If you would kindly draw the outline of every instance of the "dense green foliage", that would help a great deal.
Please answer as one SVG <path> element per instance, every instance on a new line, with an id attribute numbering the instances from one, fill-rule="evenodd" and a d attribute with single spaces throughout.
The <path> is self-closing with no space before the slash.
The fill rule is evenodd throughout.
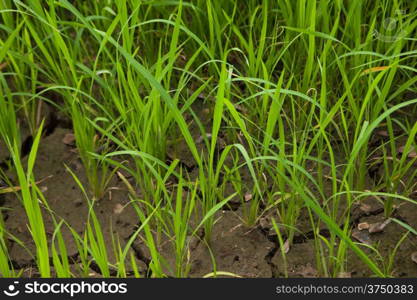
<path id="1" fill-rule="evenodd" d="M 117 276 L 126 276 L 125 263 L 133 261 L 129 245 L 140 235 L 150 249 L 152 277 L 165 277 L 164 259 L 158 251 L 160 236 L 171 236 L 176 259 L 174 275 L 180 277 L 188 275 L 187 255 L 189 238 L 203 228 L 205 240 L 209 246 L 216 213 L 232 199 L 242 201 L 244 226 L 255 227 L 262 216 L 273 213 L 278 243 L 291 243 L 301 211 L 307 209 L 316 240 L 317 268 L 321 276 L 333 276 L 348 271 L 347 253 L 352 252 L 377 276 L 391 276 L 392 266 L 387 258 L 381 260 L 376 246 L 363 246 L 351 237 L 351 208 L 365 198 L 373 197 L 383 204 L 386 218 L 391 218 L 398 202 L 412 202 L 417 185 L 415 163 L 417 99 L 417 76 L 416 1 L 408 0 L 333 0 L 258 0 L 132 1 L 128 0 L 78 1 L 57 0 L 37 1 L 1 0 L 0 5 L 0 136 L 12 157 L 10 164 L 15 169 L 21 190 L 15 193 L 21 199 L 29 221 L 28 225 L 37 249 L 34 255 L 41 276 L 62 276 L 72 276 L 66 255 L 66 245 L 60 232 L 67 223 L 52 213 L 56 225 L 53 242 L 49 243 L 43 224 L 43 214 L 48 213 L 48 203 L 35 183 L 37 178 L 33 169 L 38 144 L 42 142 L 42 120 L 39 107 L 47 103 L 71 118 L 77 147 L 89 182 L 78 182 L 92 210 L 83 235 L 73 231 L 85 273 L 93 260 L 104 276 L 110 276 L 110 269 L 117 269 Z M 118 261 L 111 267 L 99 223 L 94 212 L 95 203 L 102 198 L 118 169 L 134 177 L 134 185 L 125 180 L 141 225 L 127 244 L 119 244 L 115 236 L 114 251 Z M 6 240 L 13 238 L 0 223 L 0 273 L 4 276 L 20 276 L 10 264 Z M 35 140 L 29 157 L 22 162 L 20 153 L 21 135 L 18 122 L 27 124 Z M 188 168 L 174 150 L 179 145 L 187 148 L 193 169 Z M 370 183 L 370 169 L 380 165 L 378 176 Z M 385 139 L 375 146 L 376 132 L 383 132 Z M 330 231 L 327 237 L 321 236 L 318 229 L 325 227 Z"/>

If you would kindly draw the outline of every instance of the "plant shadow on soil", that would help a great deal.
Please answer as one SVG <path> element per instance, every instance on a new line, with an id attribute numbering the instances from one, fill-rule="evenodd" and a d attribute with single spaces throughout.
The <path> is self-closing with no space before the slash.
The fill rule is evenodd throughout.
<path id="1" fill-rule="evenodd" d="M 240 207 L 233 209 L 225 209 L 217 213 L 210 247 L 200 240 L 189 246 L 190 277 L 201 277 L 213 271 L 212 254 L 216 262 L 216 270 L 233 273 L 243 277 L 282 277 L 286 273 L 291 277 L 313 277 L 322 276 L 315 267 L 315 247 L 314 236 L 308 229 L 309 220 L 308 213 L 302 212 L 299 221 L 301 234 L 297 235 L 286 257 L 286 268 L 280 253 L 277 240 L 259 225 L 252 228 L 245 226 L 242 221 L 242 211 Z M 38 181 L 46 178 L 39 186 L 58 220 L 63 219 L 80 235 L 84 233 L 88 214 L 88 205 L 82 193 L 70 173 L 65 169 L 66 164 L 85 185 L 87 181 L 81 162 L 76 151 L 62 142 L 66 134 L 71 133 L 71 129 L 57 127 L 51 134 L 43 138 L 40 145 L 34 172 Z M 111 188 L 95 207 L 96 214 L 102 227 L 110 263 L 116 263 L 112 246 L 112 235 L 118 236 L 123 247 L 137 228 L 138 216 L 129 201 L 128 191 L 122 181 L 114 177 L 110 184 Z M 35 247 L 28 228 L 26 214 L 18 198 L 13 194 L 6 194 L 4 203 L 3 214 L 7 231 L 21 241 L 25 247 L 9 239 L 9 254 L 14 268 L 23 270 L 23 277 L 39 277 L 33 255 Z M 411 255 L 417 248 L 417 238 L 410 233 L 399 248 L 394 261 L 393 275 L 399 277 L 417 277 L 417 265 L 411 261 Z M 383 232 L 365 236 L 381 253 L 386 263 L 389 255 L 406 230 L 398 224 L 391 222 Z M 373 223 L 383 220 L 383 213 L 377 203 L 370 201 L 369 205 L 374 207 L 366 214 L 354 207 L 352 213 L 352 230 L 361 222 Z M 82 276 L 77 247 L 69 230 L 63 226 L 62 232 L 65 240 L 73 274 L 77 276 Z M 148 265 L 151 258 L 143 242 L 138 237 L 132 247 L 140 273 L 145 277 L 150 275 Z M 349 253 L 347 265 L 348 276 L 357 277 L 369 277 L 373 274 L 353 253 Z M 412 227 L 417 229 L 417 218 L 413 204 L 407 203 L 398 208 L 397 215 Z M 158 249 L 169 267 L 176 263 L 171 239 L 166 239 Z M 50 242 L 55 227 L 49 212 L 44 209 L 43 213 L 46 230 Z M 98 267 L 92 264 L 89 276 L 100 276 Z M 0 158 L 5 159 L 6 155 L 3 143 L 0 148 Z M 165 270 L 168 276 L 175 276 L 168 266 Z M 132 267 L 126 264 L 128 276 L 132 274 Z M 363 247 L 366 253 L 371 254 L 371 251 Z M 8 172 L 12 181 L 14 175 Z M 119 210 L 120 206 L 125 206 L 123 210 Z"/>

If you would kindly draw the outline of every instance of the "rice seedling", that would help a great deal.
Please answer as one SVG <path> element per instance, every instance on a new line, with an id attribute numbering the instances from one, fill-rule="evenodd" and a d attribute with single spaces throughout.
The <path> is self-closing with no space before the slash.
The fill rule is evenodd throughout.
<path id="1" fill-rule="evenodd" d="M 415 232 L 416 181 L 417 86 L 416 51 L 417 3 L 405 0 L 349 1 L 302 0 L 292 1 L 249 0 L 101 1 L 72 2 L 65 0 L 32 1 L 4 0 L 0 2 L 0 183 L 0 244 L 0 272 L 2 277 L 17 277 L 26 274 L 10 250 L 9 240 L 28 251 L 33 258 L 32 268 L 43 277 L 109 276 L 124 277 L 247 277 L 260 275 L 250 268 L 250 259 L 258 259 L 253 265 L 268 264 L 268 275 L 290 277 L 296 257 L 303 266 L 310 264 L 319 276 L 336 277 L 352 273 L 367 276 L 396 277 L 404 267 L 398 257 L 411 254 L 402 250 Z M 249 240 L 253 235 L 273 250 L 249 258 L 240 253 L 259 252 Z M 28 219 L 25 229 L 13 227 L 7 217 L 13 213 Z M 63 136 L 74 135 L 74 143 L 63 143 Z M 388 253 L 383 246 L 385 242 L 397 246 Z M 274 266 L 277 260 L 284 265 L 278 274 Z M 226 249 L 229 241 L 237 244 L 236 248 Z M 310 254 L 298 253 L 298 246 Z M 48 181 L 38 180 L 47 175 Z"/>

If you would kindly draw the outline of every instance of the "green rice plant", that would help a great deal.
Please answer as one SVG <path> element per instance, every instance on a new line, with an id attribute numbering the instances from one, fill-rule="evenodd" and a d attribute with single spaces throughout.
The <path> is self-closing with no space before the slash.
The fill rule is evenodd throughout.
<path id="1" fill-rule="evenodd" d="M 284 174 L 279 174 L 284 177 L 287 183 L 300 197 L 304 202 L 307 208 L 319 218 L 320 222 L 325 223 L 331 233 L 343 240 L 356 255 L 378 276 L 383 276 L 383 273 L 371 259 L 355 244 L 349 236 L 347 230 L 348 226 L 344 226 L 343 229 L 322 209 L 315 197 L 303 182 L 299 182 L 297 178 L 284 176 Z M 291 172 L 293 166 L 291 162 L 287 160 L 284 160 L 279 162 L 284 164 L 286 172 Z M 269 156 L 260 158 L 266 160 L 277 160 L 277 157 Z M 296 168 L 303 171 L 307 177 L 314 182 L 313 178 L 307 174 L 307 172 L 300 167 Z M 348 224 L 348 219 L 345 219 L 345 224 Z"/>
<path id="2" fill-rule="evenodd" d="M 89 246 L 90 253 L 95 263 L 97 263 L 102 275 L 105 277 L 110 277 L 110 272 L 107 252 L 103 234 L 101 228 L 101 226 L 95 214 L 93 209 L 90 209 L 90 216 L 88 224 L 87 222 L 86 240 Z"/>
<path id="3" fill-rule="evenodd" d="M 73 172 L 67 168 L 67 169 L 71 174 L 87 200 L 89 209 L 89 214 L 84 235 L 85 236 L 81 236 L 72 229 L 70 228 L 78 249 L 84 276 L 89 276 L 90 270 L 90 266 L 92 263 L 96 263 L 101 273 L 104 277 L 110 277 L 112 266 L 109 262 L 108 255 L 109 255 L 107 246 L 101 226 L 101 225 L 94 211 L 95 201 L 90 201 L 87 193 L 82 184 Z M 125 265 L 125 258 L 126 254 L 124 250 L 122 250 L 120 244 L 114 244 L 115 237 L 112 234 L 111 238 L 113 242 L 113 249 L 115 252 L 115 256 L 117 260 L 116 264 L 118 272 L 121 276 L 126 275 L 124 267 Z M 64 263 L 66 267 L 68 263 L 65 259 L 64 261 L 58 261 L 58 266 L 62 267 Z M 65 245 L 59 244 L 61 252 L 65 252 Z M 64 268 L 65 271 L 69 271 L 69 268 Z M 68 275 L 68 273 L 66 272 L 63 274 Z"/>
<path id="4" fill-rule="evenodd" d="M 111 170 L 105 161 L 101 161 L 93 156 L 98 152 L 105 152 L 109 146 L 107 141 L 99 137 L 89 119 L 88 114 L 84 109 L 82 104 L 74 102 L 71 106 L 71 114 L 74 126 L 74 134 L 77 148 L 86 171 L 87 176 L 94 200 L 99 200 L 104 196 L 107 187 L 109 183 L 117 169 Z"/>
<path id="5" fill-rule="evenodd" d="M 70 263 L 68 259 L 67 251 L 67 247 L 61 231 L 61 226 L 65 223 L 61 220 L 55 227 L 52 239 L 51 246 L 51 253 L 54 269 L 58 278 L 68 278 L 72 277 L 70 266 Z M 57 246 L 56 246 L 55 242 L 56 240 Z"/>
<path id="6" fill-rule="evenodd" d="M 402 244 L 407 238 L 410 232 L 411 231 L 407 231 L 406 233 L 401 236 L 401 237 L 395 245 L 394 249 L 390 250 L 389 253 L 388 257 L 388 261 L 386 264 L 384 259 L 383 258 L 382 262 L 384 270 L 388 277 L 392 277 L 395 275 L 393 274 L 396 270 L 395 269 L 394 261 L 395 263 L 395 258 L 399 249 Z"/>
<path id="7" fill-rule="evenodd" d="M 9 64 L 15 72 L 10 74 L 10 78 L 13 78 L 18 90 L 23 92 L 14 94 L 14 97 L 20 100 L 22 110 L 28 122 L 32 135 L 35 135 L 36 129 L 39 125 L 40 120 L 37 117 L 37 102 L 27 100 L 28 96 L 24 92 L 29 91 L 35 94 L 36 86 L 36 80 L 38 69 L 34 63 L 34 59 L 27 30 L 23 30 L 24 21 L 21 21 L 15 29 L 9 28 L 7 29 L 11 32 L 8 38 L 3 42 L 1 39 L 2 49 L 0 56 L 0 60 L 6 68 Z M 14 56 L 12 51 L 7 51 L 15 48 L 19 49 L 18 51 L 23 53 L 27 51 L 28 55 L 22 59 L 17 59 Z M 27 72 L 31 76 L 26 77 Z M 29 88 L 27 82 L 31 83 Z M 26 44 L 30 44 L 27 48 Z M 29 51 L 25 50 L 29 47 Z"/>
<path id="8" fill-rule="evenodd" d="M 195 213 L 197 186 L 195 186 L 191 192 L 191 195 L 183 195 L 184 189 L 183 190 L 184 181 L 181 176 L 178 184 L 174 207 L 171 208 L 174 213 L 173 218 L 173 236 L 175 243 L 175 277 L 187 277 L 191 265 L 187 261 L 187 256 L 189 255 L 189 251 L 187 243 L 187 238 L 189 237 L 190 231 L 189 227 L 191 219 Z"/>
<path id="9" fill-rule="evenodd" d="M 44 226 L 40 203 L 38 201 L 38 197 L 42 197 L 42 193 L 37 189 L 35 180 L 33 174 L 34 165 L 42 131 L 42 124 L 37 130 L 29 156 L 25 172 L 21 158 L 20 145 L 20 130 L 18 126 L 16 114 L 16 109 L 14 105 L 13 96 L 11 92 L 8 88 L 3 74 L 1 74 L 2 87 L 5 93 L 0 95 L 0 109 L 1 113 L 0 130 L 0 134 L 10 153 L 11 157 L 11 162 L 17 175 L 21 195 L 17 196 L 21 200 L 29 221 L 28 228 L 35 243 L 36 249 L 35 259 L 41 276 L 50 278 L 49 253 L 46 234 Z M 5 238 L 5 230 L 2 219 L 2 224 L 1 228 L 2 232 L 1 242 L 2 260 L 2 273 L 6 276 L 14 277 L 18 274 L 9 267 L 9 258 Z M 10 192 L 15 190 L 12 188 Z"/>
<path id="10" fill-rule="evenodd" d="M 395 163 L 392 170 L 387 170 L 387 159 L 385 154 L 384 159 L 385 173 L 387 185 L 386 188 L 387 192 L 394 193 L 394 194 L 399 192 L 400 185 L 403 181 L 405 176 L 408 182 L 412 181 L 415 177 L 411 176 L 409 178 L 407 173 L 414 164 L 416 160 L 416 157 L 409 159 L 409 153 L 415 149 L 415 135 L 417 131 L 417 123 L 415 123 L 413 127 L 410 131 L 409 135 L 405 144 L 403 147 L 403 151 L 400 158 L 398 162 Z M 393 198 L 387 198 L 384 204 L 385 212 L 386 217 L 390 217 L 393 212 Z M 392 157 L 393 160 L 397 160 L 395 153 Z"/>
<path id="11" fill-rule="evenodd" d="M 18 273 L 14 270 L 12 265 L 11 264 L 8 247 L 6 229 L 4 225 L 3 214 L 1 211 L 0 216 L 0 275 L 3 277 L 9 277 L 9 278 L 18 276 Z"/>
<path id="12" fill-rule="evenodd" d="M 287 242 L 285 241 L 284 240 L 281 231 L 279 227 L 274 219 L 272 219 L 272 222 L 273 228 L 278 238 L 279 246 L 279 251 L 281 256 L 283 260 L 284 277 L 288 278 L 288 268 L 286 256 L 287 252 L 287 248 L 289 249 L 285 243 Z"/>
<path id="13" fill-rule="evenodd" d="M 163 259 L 159 253 L 157 247 L 154 237 L 149 224 L 144 222 L 146 218 L 139 206 L 133 205 L 139 217 L 141 222 L 146 224 L 143 229 L 145 236 L 145 243 L 149 250 L 151 258 L 151 261 L 149 265 L 149 271 L 151 272 L 150 276 L 158 278 L 165 277 L 163 266 Z"/>
<path id="14" fill-rule="evenodd" d="M 40 190 L 36 188 L 36 184 L 33 175 L 33 170 L 42 130 L 42 123 L 33 142 L 32 148 L 29 155 L 27 168 L 25 172 L 20 156 L 20 151 L 16 140 L 11 141 L 6 138 L 6 142 L 11 154 L 16 173 L 18 177 L 19 185 L 21 189 L 21 198 L 29 223 L 29 229 L 36 247 L 36 263 L 42 277 L 51 277 L 49 259 L 49 249 L 43 219 L 41 208 L 38 199 L 40 192 Z"/>
<path id="15" fill-rule="evenodd" d="M 80 262 L 79 273 L 89 277 L 91 263 L 97 264 L 103 276 L 126 277 L 129 263 L 136 278 L 141 276 L 130 248 L 136 238 L 143 238 L 151 254 L 150 275 L 154 277 L 186 277 L 189 272 L 187 240 L 203 227 L 205 244 L 209 247 L 216 213 L 234 197 L 242 199 L 239 209 L 246 226 L 255 227 L 262 217 L 273 212 L 278 215 L 273 224 L 284 261 L 284 243 L 290 243 L 298 229 L 302 212 L 307 212 L 314 235 L 317 267 L 320 275 L 334 277 L 347 271 L 352 250 L 376 276 L 391 276 L 397 251 L 393 251 L 384 265 L 376 247 L 370 247 L 371 256 L 350 238 L 353 206 L 366 197 L 378 199 L 384 207 L 385 218 L 393 217 L 395 208 L 405 202 L 414 204 L 416 131 L 416 58 L 417 2 L 403 0 L 351 1 L 334 0 L 230 1 L 199 0 L 157 1 L 38 1 L 2 0 L 0 7 L 0 135 L 11 157 L 5 164 L 17 172 L 18 182 L 0 190 L 21 195 L 37 250 L 35 257 L 44 277 L 50 276 L 52 265 L 58 277 L 73 277 L 61 229 L 68 227 L 77 246 Z M 90 209 L 85 232 L 77 233 L 62 219 L 49 210 L 48 201 L 37 188 L 33 173 L 35 154 L 30 154 L 27 172 L 25 159 L 20 157 L 21 136 L 25 130 L 40 142 L 41 131 L 46 135 L 63 124 L 41 124 L 46 104 L 71 117 L 77 148 L 89 182 L 76 182 L 84 192 Z M 110 181 L 120 169 L 132 178 L 119 175 L 131 198 L 141 224 L 125 245 L 117 236 L 111 236 L 115 263 L 107 262 L 110 255 L 105 235 L 94 213 L 95 200 L 103 199 Z M 13 276 L 21 275 L 10 266 L 6 240 L 15 238 L 0 224 L 0 272 Z M 52 239 L 46 239 L 42 219 L 45 208 L 55 221 Z M 161 246 L 165 238 L 171 238 L 173 257 L 162 257 Z M 206 277 L 237 275 L 218 268 L 212 252 L 213 272 Z M 185 148 L 187 159 L 177 157 L 176 148 Z M 318 232 L 324 225 L 330 234 L 325 237 Z"/>
<path id="16" fill-rule="evenodd" d="M 13 139 L 20 143 L 20 131 L 18 127 L 17 119 L 16 114 L 16 107 L 15 109 L 12 93 L 8 87 L 7 82 L 3 74 L 1 72 L 0 75 L 1 87 L 3 91 L 0 95 L 0 133 L 3 141 L 9 141 L 9 143 L 13 143 Z"/>
<path id="17" fill-rule="evenodd" d="M 347 265 L 346 267 L 348 251 L 349 248 L 345 240 L 337 239 L 337 236 L 332 232 L 329 238 L 325 237 L 318 232 L 317 231 L 315 238 L 316 259 L 319 273 L 320 274 L 325 277 L 331 277 L 336 278 L 347 272 Z M 343 229 L 344 233 L 348 236 L 350 235 L 348 223 L 345 223 Z"/>
<path id="18" fill-rule="evenodd" d="M 217 92 L 213 116 L 213 120 L 209 150 L 207 166 L 207 173 L 204 171 L 202 162 L 199 165 L 199 183 L 203 196 L 202 201 L 203 205 L 202 214 L 204 217 L 217 202 L 215 191 L 217 183 L 216 179 L 218 178 L 215 174 L 214 158 L 215 156 L 218 138 L 218 135 L 223 117 L 224 99 L 227 87 L 227 83 L 228 73 L 227 75 L 226 65 L 223 64 Z M 210 241 L 213 222 L 213 218 L 209 218 L 205 225 L 205 237 L 207 241 Z M 227 151 L 223 152 L 227 154 Z"/>

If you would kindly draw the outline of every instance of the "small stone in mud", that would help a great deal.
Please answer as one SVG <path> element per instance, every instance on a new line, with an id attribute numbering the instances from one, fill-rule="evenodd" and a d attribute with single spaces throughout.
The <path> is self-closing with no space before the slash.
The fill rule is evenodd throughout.
<path id="1" fill-rule="evenodd" d="M 63 143 L 69 146 L 74 146 L 75 144 L 75 135 L 72 133 L 67 133 L 62 140 Z"/>
<path id="2" fill-rule="evenodd" d="M 379 222 L 371 224 L 370 223 L 369 230 L 368 228 L 369 233 L 377 233 L 382 232 L 387 225 L 391 222 L 391 219 L 388 219 L 383 222 Z"/>
<path id="3" fill-rule="evenodd" d="M 198 137 L 196 141 L 198 143 L 202 143 L 204 140 L 204 135 L 203 137 L 202 135 Z M 206 137 L 209 141 L 211 139 L 212 135 L 211 133 L 206 133 L 205 135 L 205 139 Z"/>
<path id="4" fill-rule="evenodd" d="M 367 245 L 371 245 L 372 243 L 371 238 L 370 240 L 369 234 L 365 231 L 359 231 L 358 229 L 354 229 L 352 232 L 352 237 L 359 241 L 360 242 Z"/>
<path id="5" fill-rule="evenodd" d="M 76 159 L 70 163 L 70 168 L 73 170 L 77 171 L 81 169 L 82 167 L 82 162 L 80 160 Z"/>
<path id="6" fill-rule="evenodd" d="M 272 226 L 270 220 L 266 217 L 261 217 L 259 221 L 259 223 L 262 229 L 270 229 Z"/>
<path id="7" fill-rule="evenodd" d="M 378 135 L 384 137 L 389 137 L 389 135 L 387 131 L 385 130 L 380 130 L 382 131 L 378 131 L 377 134 Z"/>
<path id="8" fill-rule="evenodd" d="M 373 208 L 369 205 L 365 203 L 361 203 L 360 207 L 360 211 L 361 210 L 366 213 L 369 213 L 372 209 Z"/>
<path id="9" fill-rule="evenodd" d="M 83 203 L 84 202 L 80 199 L 77 199 L 73 201 L 73 202 L 75 206 L 76 207 L 80 207 Z"/>
<path id="10" fill-rule="evenodd" d="M 282 251 L 286 254 L 289 252 L 290 248 L 290 243 L 289 239 L 287 239 L 282 246 Z"/>
<path id="11" fill-rule="evenodd" d="M 363 223 L 359 223 L 357 227 L 359 228 L 357 229 L 361 231 L 362 230 L 369 229 L 370 226 L 369 223 L 365 222 L 361 222 Z"/>
<path id="12" fill-rule="evenodd" d="M 113 209 L 114 214 L 121 214 L 123 212 L 124 208 L 124 206 L 119 203 L 117 203 Z"/>
<path id="13" fill-rule="evenodd" d="M 411 260 L 415 263 L 417 264 L 417 250 L 415 253 L 414 251 L 411 255 Z"/>
<path id="14" fill-rule="evenodd" d="M 408 150 L 407 157 L 410 158 L 415 158 L 417 157 L 417 153 L 414 147 L 412 145 Z M 402 154 L 403 154 L 404 150 L 405 150 L 405 146 L 402 146 L 398 148 L 398 152 Z"/>
<path id="15" fill-rule="evenodd" d="M 246 193 L 244 197 L 245 201 L 247 202 L 251 200 L 252 198 L 252 194 L 248 193 Z"/>

